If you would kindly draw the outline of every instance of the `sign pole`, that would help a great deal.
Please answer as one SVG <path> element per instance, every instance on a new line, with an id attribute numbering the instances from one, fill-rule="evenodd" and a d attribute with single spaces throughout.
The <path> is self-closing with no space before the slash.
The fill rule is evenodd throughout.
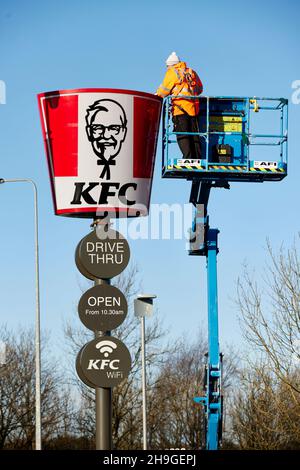
<path id="1" fill-rule="evenodd" d="M 112 450 L 112 388 L 107 388 L 97 387 L 95 390 L 96 412 L 96 450 Z M 96 279 L 94 283 L 95 287 L 97 285 L 110 284 L 110 280 Z M 110 336 L 110 331 L 105 332 L 99 331 L 95 331 L 95 338 L 106 336 Z"/>
<path id="2" fill-rule="evenodd" d="M 141 342 L 142 376 L 142 386 L 143 408 L 143 449 L 147 451 L 147 407 L 146 380 L 146 368 L 145 345 L 145 316 L 141 316 Z"/>
<path id="3" fill-rule="evenodd" d="M 86 277 L 94 281 L 94 286 L 84 293 L 79 301 L 78 310 L 80 319 L 85 326 L 94 332 L 94 340 L 90 341 L 80 349 L 76 359 L 76 370 L 80 380 L 88 386 L 95 389 L 96 439 L 96 450 L 112 450 L 112 388 L 127 378 L 131 368 L 131 356 L 126 346 L 117 338 L 111 336 L 111 331 L 117 327 L 125 320 L 128 310 L 128 305 L 124 294 L 116 287 L 111 285 L 111 279 L 121 273 L 128 264 L 130 256 L 130 249 L 128 243 L 121 234 L 110 228 L 108 219 L 95 219 L 92 225 L 95 229 L 80 241 L 75 252 L 75 260 L 78 270 Z"/>
<path id="4" fill-rule="evenodd" d="M 148 445 L 147 444 L 147 392 L 146 369 L 146 355 L 145 322 L 145 317 L 151 317 L 153 310 L 153 299 L 156 298 L 156 295 L 142 294 L 137 297 L 134 301 L 134 307 L 135 317 L 140 318 L 141 332 L 141 361 L 142 383 L 142 411 L 143 433 L 143 450 L 147 450 Z"/>
<path id="5" fill-rule="evenodd" d="M 79 319 L 94 335 L 94 339 L 82 346 L 77 354 L 75 364 L 77 375 L 85 385 L 95 390 L 96 432 L 96 450 L 112 450 L 112 389 L 128 378 L 132 364 L 130 352 L 122 341 L 111 334 L 125 319 L 128 312 L 128 305 L 125 295 L 115 286 L 111 285 L 109 280 L 120 274 L 127 267 L 130 257 L 130 248 L 126 239 L 117 231 L 111 228 L 110 218 L 148 216 L 160 118 L 163 99 L 153 94 L 130 90 L 91 88 L 49 92 L 38 94 L 40 115 L 48 162 L 55 214 L 61 216 L 68 216 L 93 219 L 92 230 L 78 243 L 75 253 L 75 264 L 82 275 L 94 282 L 94 286 L 82 295 L 78 304 Z M 145 142 L 147 142 L 147 164 L 145 165 Z M 57 143 L 53 148 L 52 139 Z M 60 172 L 63 167 L 63 178 Z"/>

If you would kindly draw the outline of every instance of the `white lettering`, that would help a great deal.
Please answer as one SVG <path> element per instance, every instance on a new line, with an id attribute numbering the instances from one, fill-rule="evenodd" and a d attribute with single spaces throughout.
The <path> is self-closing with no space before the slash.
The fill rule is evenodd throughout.
<path id="1" fill-rule="evenodd" d="M 0 104 L 6 104 L 6 85 L 4 81 L 2 80 L 0 80 Z"/>
<path id="2" fill-rule="evenodd" d="M 268 167 L 273 168 L 277 168 L 278 166 L 278 162 L 274 161 L 254 161 L 254 168 L 264 168 Z"/>
<path id="3" fill-rule="evenodd" d="M 174 239 L 180 239 L 182 236 L 182 213 L 181 206 L 174 204 L 170 206 L 167 204 L 160 204 L 157 212 L 153 214 L 152 222 L 151 227 L 151 239 L 160 239 L 160 235 L 159 230 L 161 227 L 161 239 L 170 239 L 171 227 L 171 217 L 173 214 L 174 220 L 180 222 L 175 225 L 174 230 Z M 161 226 L 160 223 L 160 214 L 161 216 Z"/>
<path id="4" fill-rule="evenodd" d="M 121 254 L 122 255 L 117 256 L 119 255 L 115 255 L 114 262 L 116 264 L 122 264 L 123 262 L 123 255 Z"/>
<path id="5" fill-rule="evenodd" d="M 87 369 L 89 370 L 94 369 L 99 370 L 103 370 L 108 367 L 112 370 L 118 370 L 119 366 L 120 360 L 116 359 L 111 361 L 110 359 L 101 359 L 103 360 L 98 359 L 94 360 L 95 359 L 90 359 L 89 362 Z M 99 364 L 100 362 L 100 366 Z"/>
<path id="6" fill-rule="evenodd" d="M 109 262 L 113 263 L 114 258 L 112 254 L 106 254 L 106 260 L 107 264 Z"/>
<path id="7" fill-rule="evenodd" d="M 101 255 L 97 254 L 93 254 L 89 253 L 90 260 L 91 264 L 122 264 L 123 262 L 123 254 L 117 254 L 105 253 Z"/>
<path id="8" fill-rule="evenodd" d="M 123 372 L 121 371 L 113 372 L 107 371 L 106 375 L 107 375 L 108 378 L 123 378 Z"/>
<path id="9" fill-rule="evenodd" d="M 107 241 L 109 242 L 87 242 L 86 245 L 86 249 L 87 253 L 91 256 L 93 256 L 98 253 L 110 255 L 110 254 L 119 253 L 124 253 L 124 244 L 122 241 L 116 242 L 111 242 Z"/>
<path id="10" fill-rule="evenodd" d="M 100 370 L 103 370 L 105 367 L 110 365 L 110 360 L 108 359 L 103 359 L 101 362 Z"/>
<path id="11" fill-rule="evenodd" d="M 94 243 L 92 242 L 87 242 L 86 247 L 86 249 L 88 253 L 92 251 L 94 251 Z"/>
<path id="12" fill-rule="evenodd" d="M 94 264 L 94 259 L 96 258 L 93 258 L 97 255 L 93 253 L 88 253 L 88 255 L 90 259 L 91 264 Z"/>
<path id="13" fill-rule="evenodd" d="M 97 304 L 96 297 L 89 297 L 88 300 L 88 305 L 93 306 L 95 306 Z"/>
<path id="14" fill-rule="evenodd" d="M 89 364 L 87 369 L 89 370 L 94 369 L 98 370 L 99 368 L 98 369 L 97 365 L 100 361 L 100 359 L 95 360 L 91 359 L 90 361 L 89 359 Z"/>
<path id="15" fill-rule="evenodd" d="M 104 251 L 104 246 L 103 248 L 104 243 L 102 242 L 96 242 L 94 249 L 94 250 L 98 251 L 98 250 L 102 252 Z"/>
<path id="16" fill-rule="evenodd" d="M 292 95 L 292 103 L 297 105 L 300 104 L 300 80 L 294 80 L 292 83 L 292 88 L 295 89 L 295 90 Z"/>
<path id="17" fill-rule="evenodd" d="M 113 370 L 118 370 L 119 367 L 117 366 L 114 366 L 114 364 L 118 364 L 119 366 L 119 363 L 120 361 L 116 359 L 116 360 L 111 361 L 110 364 L 110 368 Z"/>
<path id="18" fill-rule="evenodd" d="M 104 304 L 107 307 L 116 306 L 120 306 L 121 304 L 121 299 L 119 296 L 118 298 L 110 296 L 106 297 L 94 297 L 92 296 L 88 298 L 88 305 L 91 306 L 100 306 Z"/>
<path id="19" fill-rule="evenodd" d="M 119 253 L 124 253 L 124 244 L 122 242 L 118 242 L 116 243 L 117 247 L 116 251 Z"/>

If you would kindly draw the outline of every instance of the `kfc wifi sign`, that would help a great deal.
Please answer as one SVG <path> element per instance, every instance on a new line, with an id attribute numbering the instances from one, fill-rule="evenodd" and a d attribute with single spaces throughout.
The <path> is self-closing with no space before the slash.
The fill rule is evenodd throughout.
<path id="1" fill-rule="evenodd" d="M 154 95 L 136 91 L 105 89 L 79 89 L 49 92 L 38 95 L 40 114 L 49 169 L 55 214 L 68 216 L 93 218 L 107 213 L 112 217 L 146 215 L 149 207 L 162 100 Z"/>

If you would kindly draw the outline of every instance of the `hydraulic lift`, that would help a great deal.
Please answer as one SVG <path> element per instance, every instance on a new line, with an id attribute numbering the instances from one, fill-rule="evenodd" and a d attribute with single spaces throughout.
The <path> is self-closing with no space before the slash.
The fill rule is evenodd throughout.
<path id="1" fill-rule="evenodd" d="M 205 446 L 207 450 L 216 450 L 220 448 L 222 437 L 223 398 L 222 389 L 222 356 L 219 345 L 217 274 L 218 234 L 220 230 L 210 228 L 207 208 L 211 188 L 231 189 L 229 182 L 250 182 L 281 181 L 287 174 L 287 146 L 288 100 L 284 98 L 230 97 L 191 97 L 191 99 L 200 99 L 199 132 L 190 133 L 174 132 L 170 113 L 173 96 L 169 96 L 164 100 L 162 177 L 187 179 L 192 182 L 190 201 L 194 206 L 194 219 L 190 235 L 190 247 L 189 254 L 193 256 L 205 256 L 207 268 L 208 318 L 208 350 L 205 371 L 204 396 L 195 397 L 194 401 L 203 406 L 205 421 Z M 179 151 L 176 144 L 176 135 L 198 135 L 201 143 L 201 159 L 192 158 L 187 160 L 177 155 Z M 252 113 L 268 112 L 268 122 L 273 121 L 278 130 L 272 133 L 266 131 L 260 132 L 252 128 Z M 266 145 L 278 151 L 272 153 L 272 160 L 266 156 Z"/>
<path id="2" fill-rule="evenodd" d="M 189 254 L 195 256 L 206 256 L 208 303 L 208 344 L 207 363 L 205 367 L 204 382 L 204 386 L 205 396 L 193 398 L 195 402 L 203 405 L 205 416 L 205 447 L 209 450 L 217 450 L 221 444 L 222 436 L 222 414 L 223 407 L 222 384 L 222 356 L 219 346 L 218 309 L 217 274 L 218 235 L 220 230 L 210 228 L 207 210 L 209 195 L 212 187 L 223 187 L 227 189 L 231 188 L 227 182 L 215 183 L 207 181 L 196 181 L 192 182 L 192 187 L 190 201 L 195 207 L 195 217 L 190 236 L 190 247 Z"/>

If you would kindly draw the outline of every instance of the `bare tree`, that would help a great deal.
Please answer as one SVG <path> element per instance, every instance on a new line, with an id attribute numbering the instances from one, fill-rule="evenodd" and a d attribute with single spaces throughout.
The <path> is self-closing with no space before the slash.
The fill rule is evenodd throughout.
<path id="1" fill-rule="evenodd" d="M 300 341 L 300 262 L 297 249 L 297 241 L 288 250 L 283 247 L 276 254 L 268 241 L 267 250 L 270 259 L 262 280 L 254 279 L 246 266 L 242 276 L 238 281 L 238 291 L 237 302 L 241 316 L 243 334 L 250 348 L 245 355 L 245 369 L 240 373 L 239 388 L 233 401 L 231 410 L 233 438 L 241 448 L 270 449 L 296 448 L 300 445 L 300 357 L 299 349 Z"/>
<path id="2" fill-rule="evenodd" d="M 203 407 L 194 403 L 193 398 L 203 394 L 205 355 L 208 346 L 201 333 L 193 344 L 189 343 L 184 339 L 175 340 L 171 346 L 166 341 L 166 333 L 161 328 L 159 319 L 154 316 L 146 325 L 147 374 L 148 406 L 148 443 L 150 449 L 167 449 L 173 447 L 184 447 L 188 449 L 200 449 L 203 439 Z M 142 449 L 142 411 L 140 324 L 139 319 L 135 318 L 132 311 L 133 300 L 137 293 L 137 270 L 133 267 L 114 280 L 114 284 L 126 295 L 129 305 L 129 313 L 124 323 L 113 331 L 113 335 L 119 338 L 127 345 L 132 357 L 132 369 L 129 378 L 113 389 L 113 446 L 118 449 Z M 83 436 L 88 445 L 93 449 L 95 436 L 95 394 L 93 389 L 87 387 L 76 378 L 76 373 L 73 365 L 71 374 L 80 392 L 81 400 L 75 420 L 78 435 Z M 79 350 L 85 343 L 93 338 L 93 334 L 82 327 L 77 328 L 72 320 L 65 325 L 65 332 L 73 362 Z M 225 396 L 235 373 L 235 354 L 229 352 L 224 361 L 224 392 Z"/>
<path id="3" fill-rule="evenodd" d="M 140 322 L 133 314 L 133 301 L 138 289 L 137 271 L 136 266 L 132 266 L 114 280 L 114 284 L 123 292 L 127 299 L 129 307 L 129 311 L 126 319 L 123 324 L 113 331 L 113 335 L 125 343 L 132 356 L 132 366 L 129 378 L 113 389 L 113 440 L 115 448 L 124 449 L 142 448 L 142 422 L 141 383 L 140 379 L 141 369 Z M 147 365 L 149 384 L 150 389 L 156 378 L 153 372 L 163 363 L 165 355 L 170 349 L 167 344 L 161 345 L 166 333 L 162 329 L 158 319 L 153 318 L 147 324 L 145 341 L 147 349 Z M 81 396 L 81 404 L 75 421 L 77 426 L 77 430 L 89 439 L 94 441 L 95 433 L 95 395 L 94 390 L 87 387 L 76 378 L 75 382 L 79 388 Z M 65 326 L 65 333 L 73 361 L 82 346 L 93 338 L 93 333 L 89 332 L 84 328 L 73 327 L 73 321 L 68 321 Z M 72 371 L 73 378 L 76 373 L 73 366 Z"/>
<path id="4" fill-rule="evenodd" d="M 296 243 L 286 251 L 282 246 L 279 253 L 275 254 L 269 242 L 267 248 L 271 263 L 267 266 L 265 278 L 258 283 L 250 274 L 246 266 L 243 275 L 238 281 L 238 305 L 241 315 L 243 332 L 248 343 L 257 351 L 261 351 L 268 359 L 272 365 L 272 369 L 279 379 L 286 382 L 290 376 L 293 370 L 299 368 L 300 360 L 300 262 L 298 255 Z M 292 382 L 287 383 L 296 394 L 300 393 L 300 389 L 298 385 Z"/>
<path id="5" fill-rule="evenodd" d="M 279 381 L 276 375 L 271 371 L 270 364 L 259 361 L 256 365 L 241 371 L 239 383 L 239 387 L 232 399 L 231 407 L 232 439 L 237 442 L 239 448 L 244 449 L 260 450 L 291 449 L 300 447 L 300 426 L 299 408 L 300 402 L 296 403 L 294 401 L 291 388 L 283 381 Z M 288 380 L 293 380 L 299 384 L 300 375 L 295 375 Z"/>
<path id="6" fill-rule="evenodd" d="M 17 335 L 10 332 L 3 327 L 0 332 L 0 338 L 6 345 L 6 365 L 0 380 L 0 448 L 15 448 L 30 449 L 34 448 L 35 436 L 35 375 L 34 334 L 33 330 L 19 329 Z M 64 388 L 62 378 L 57 371 L 57 365 L 49 357 L 46 338 L 44 336 L 42 353 L 43 361 L 41 388 L 42 410 L 42 434 L 44 445 L 53 437 L 65 432 L 70 425 L 68 417 L 72 414 L 68 391 Z"/>
<path id="7" fill-rule="evenodd" d="M 167 360 L 161 369 L 155 385 L 152 389 L 150 401 L 151 405 L 149 420 L 150 440 L 151 448 L 165 449 L 174 448 L 198 449 L 203 447 L 205 429 L 204 424 L 204 411 L 202 406 L 195 403 L 192 398 L 205 395 L 204 380 L 207 347 L 207 343 L 201 332 L 193 343 L 188 343 L 184 338 L 176 344 L 176 353 L 169 354 Z M 225 354 L 224 369 L 223 391 L 225 395 L 234 376 L 236 368 L 233 354 Z"/>

